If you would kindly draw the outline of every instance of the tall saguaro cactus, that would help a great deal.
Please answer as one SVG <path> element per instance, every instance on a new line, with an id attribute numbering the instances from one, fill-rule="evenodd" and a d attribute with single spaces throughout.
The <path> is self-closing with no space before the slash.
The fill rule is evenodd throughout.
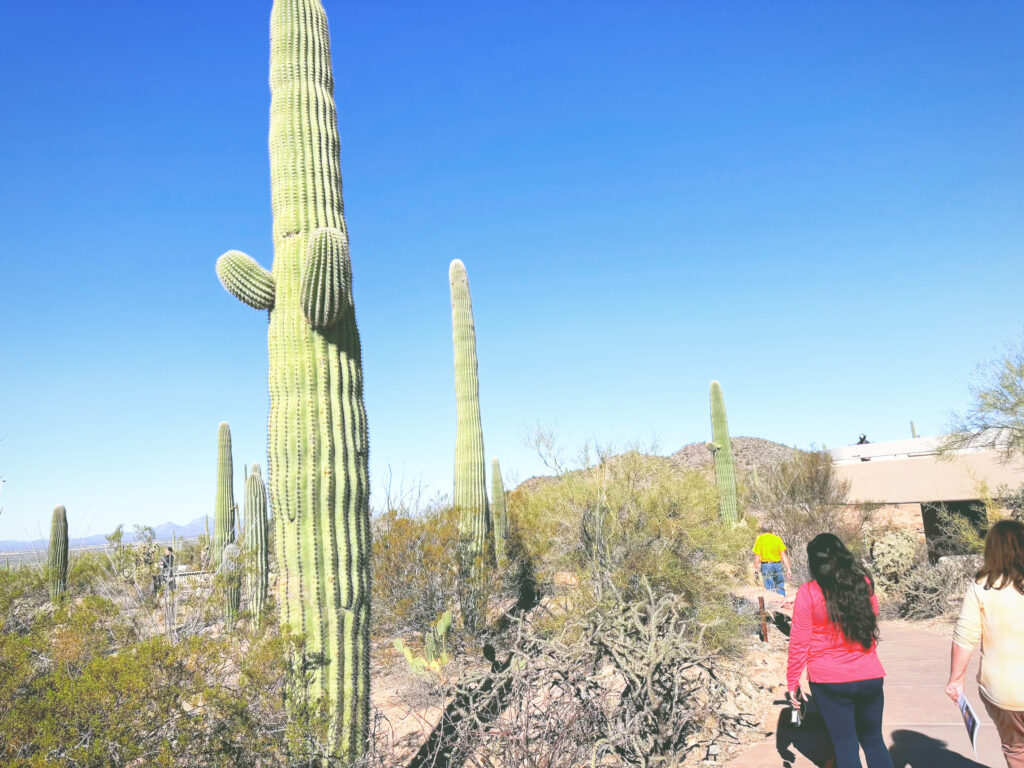
<path id="1" fill-rule="evenodd" d="M 504 559 L 507 530 L 507 511 L 504 487 L 498 457 L 493 457 L 492 462 L 492 492 L 491 497 L 493 526 L 494 530 L 494 541 L 495 559 L 497 563 L 502 563 Z"/>
<path id="2" fill-rule="evenodd" d="M 270 492 L 278 570 L 277 602 L 282 625 L 305 639 L 305 653 L 324 660 L 307 690 L 315 699 L 326 700 L 331 719 L 330 753 L 341 760 L 355 761 L 365 749 L 369 724 L 369 670 L 370 542 L 367 429 L 364 405 L 360 342 L 355 320 L 347 230 L 344 218 L 338 134 L 326 14 L 319 0 L 275 0 L 271 13 L 270 83 L 271 87 L 270 152 L 274 253 L 272 273 L 239 251 L 229 251 L 218 259 L 217 272 L 226 289 L 247 305 L 270 312 L 268 336 L 270 407 L 268 430 Z"/>
<path id="3" fill-rule="evenodd" d="M 463 621 L 468 630 L 477 631 L 485 619 L 486 600 L 484 568 L 493 557 L 493 548 L 489 546 L 489 513 L 486 489 L 484 446 L 480 411 L 476 337 L 468 279 L 463 261 L 457 259 L 451 262 L 449 273 L 452 313 L 457 424 L 454 484 L 454 503 L 458 513 L 459 541 L 458 553 Z"/>
<path id="4" fill-rule="evenodd" d="M 69 545 L 66 509 L 62 504 L 53 509 L 49 544 L 48 563 L 48 573 L 51 601 L 57 603 L 66 591 L 68 566 L 68 551 Z"/>
<path id="5" fill-rule="evenodd" d="M 738 510 L 734 463 L 724 399 L 721 387 L 718 381 L 712 381 L 710 387 L 711 418 L 712 426 L 712 441 L 708 446 L 713 452 L 718 493 L 720 517 L 725 524 L 736 524 L 738 517 Z"/>
<path id="6" fill-rule="evenodd" d="M 233 492 L 233 476 L 230 426 L 225 422 L 221 422 L 218 430 L 217 480 L 214 516 L 214 536 L 211 550 L 212 562 L 218 566 L 222 563 L 223 549 L 235 540 L 235 506 Z"/>
<path id="7" fill-rule="evenodd" d="M 263 618 L 266 608 L 269 579 L 269 560 L 268 549 L 266 489 L 259 464 L 253 464 L 251 471 L 247 476 L 245 487 L 245 520 L 246 532 L 245 543 L 248 565 L 246 572 L 246 591 L 249 603 L 249 609 L 257 623 Z"/>

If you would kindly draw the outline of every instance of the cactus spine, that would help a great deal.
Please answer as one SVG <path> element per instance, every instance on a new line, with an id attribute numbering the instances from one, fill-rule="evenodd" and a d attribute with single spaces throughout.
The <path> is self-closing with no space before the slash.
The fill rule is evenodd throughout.
<path id="1" fill-rule="evenodd" d="M 710 446 L 714 456 L 715 469 L 718 492 L 720 517 L 723 522 L 730 525 L 735 524 L 738 518 L 738 511 L 734 464 L 731 443 L 723 394 L 719 381 L 712 381 L 710 387 L 711 416 L 713 440 Z"/>
<path id="2" fill-rule="evenodd" d="M 226 289 L 246 304 L 271 312 L 268 333 L 270 406 L 268 433 L 270 493 L 278 571 L 277 603 L 282 626 L 305 638 L 305 653 L 324 659 L 307 688 L 310 697 L 326 702 L 332 723 L 328 751 L 338 759 L 354 762 L 366 748 L 369 723 L 369 653 L 370 549 L 368 447 L 359 339 L 353 302 L 347 230 L 343 213 L 339 144 L 326 14 L 319 0 L 275 0 L 271 13 L 270 83 L 271 87 L 270 152 L 274 250 L 273 273 L 235 250 L 218 260 L 218 275 Z"/>
<path id="3" fill-rule="evenodd" d="M 464 625 L 471 631 L 479 630 L 485 618 L 487 596 L 485 592 L 485 566 L 493 557 L 493 548 L 489 546 L 489 513 L 486 491 L 485 462 L 479 398 L 479 388 L 475 330 L 468 279 L 463 262 L 457 259 L 451 262 L 449 271 L 452 312 L 457 425 L 454 483 L 454 504 L 458 514 L 459 538 L 458 560 L 460 573 L 461 603 Z"/>
<path id="4" fill-rule="evenodd" d="M 246 536 L 245 542 L 248 564 L 246 571 L 246 591 L 249 603 L 249 609 L 258 624 L 265 613 L 269 581 L 269 569 L 266 491 L 259 464 L 253 464 L 251 473 L 247 475 L 245 487 L 245 514 Z"/>
<path id="5" fill-rule="evenodd" d="M 497 563 L 503 563 L 505 552 L 505 543 L 507 532 L 507 511 L 504 487 L 498 457 L 493 457 L 492 462 L 492 516 L 494 531 L 494 541 L 495 559 Z"/>
<path id="6" fill-rule="evenodd" d="M 217 483 L 214 516 L 214 536 L 211 551 L 212 563 L 221 566 L 224 547 L 235 540 L 235 507 L 233 493 L 233 476 L 230 427 L 225 421 L 219 425 L 218 432 Z"/>
<path id="7" fill-rule="evenodd" d="M 48 563 L 48 573 L 51 601 L 57 604 L 66 591 L 68 566 L 68 528 L 66 510 L 62 504 L 53 509 L 49 546 Z"/>

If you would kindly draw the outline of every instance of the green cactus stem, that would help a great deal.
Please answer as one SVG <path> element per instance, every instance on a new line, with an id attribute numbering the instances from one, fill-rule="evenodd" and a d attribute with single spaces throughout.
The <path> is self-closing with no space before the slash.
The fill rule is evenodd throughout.
<path id="1" fill-rule="evenodd" d="M 910 426 L 911 434 L 913 439 L 916 439 L 918 436 L 915 425 L 913 420 L 910 421 Z"/>
<path id="2" fill-rule="evenodd" d="M 458 514 L 459 542 L 458 557 L 460 577 L 460 596 L 464 626 L 471 632 L 479 631 L 486 618 L 486 590 L 485 566 L 493 561 L 493 549 L 489 540 L 490 526 L 486 484 L 484 448 L 479 398 L 479 388 L 475 330 L 468 279 L 463 262 L 457 259 L 451 262 L 449 273 L 452 313 L 457 424 L 454 483 L 454 504 Z"/>
<path id="3" fill-rule="evenodd" d="M 53 509 L 49 546 L 48 561 L 48 573 L 51 602 L 58 603 L 66 591 L 67 585 L 69 539 L 66 509 L 62 504 Z"/>
<path id="4" fill-rule="evenodd" d="M 275 0 L 271 13 L 270 112 L 270 153 L 274 254 L 272 274 L 247 258 L 225 253 L 216 269 L 226 289 L 249 305 L 270 311 L 268 335 L 270 407 L 268 427 L 269 485 L 278 572 L 277 603 L 282 626 L 305 640 L 303 654 L 323 661 L 304 690 L 315 700 L 326 701 L 331 721 L 328 751 L 338 760 L 355 762 L 366 748 L 369 724 L 369 673 L 370 543 L 368 449 L 360 344 L 353 303 L 347 227 L 344 219 L 339 144 L 327 20 L 320 0 Z M 293 718 L 305 702 L 285 701 Z"/>
<path id="5" fill-rule="evenodd" d="M 498 458 L 494 457 L 492 461 L 492 516 L 494 535 L 494 549 L 496 563 L 504 563 L 505 549 L 505 544 L 507 533 L 507 515 L 506 500 L 500 466 Z"/>
<path id="6" fill-rule="evenodd" d="M 246 530 L 245 545 L 247 553 L 246 584 L 246 592 L 250 611 L 258 625 L 266 610 L 269 576 L 268 531 L 266 491 L 259 464 L 253 464 L 251 472 L 247 475 L 245 487 L 245 520 Z"/>
<path id="7" fill-rule="evenodd" d="M 225 421 L 219 425 L 218 432 L 217 481 L 214 517 L 214 536 L 211 551 L 211 560 L 218 568 L 221 563 L 223 551 L 226 545 L 235 541 L 235 506 L 233 492 L 233 475 L 230 427 Z"/>
<path id="8" fill-rule="evenodd" d="M 713 451 L 719 502 L 720 520 L 729 525 L 734 525 L 738 519 L 738 510 L 734 462 L 726 412 L 722 390 L 718 381 L 712 381 L 710 387 L 711 417 L 713 441 L 708 447 Z"/>
<path id="9" fill-rule="evenodd" d="M 241 591 L 240 556 L 240 548 L 234 542 L 230 542 L 223 547 L 221 565 L 221 575 L 224 581 L 225 597 L 225 625 L 228 632 L 232 631 L 239 612 Z"/>

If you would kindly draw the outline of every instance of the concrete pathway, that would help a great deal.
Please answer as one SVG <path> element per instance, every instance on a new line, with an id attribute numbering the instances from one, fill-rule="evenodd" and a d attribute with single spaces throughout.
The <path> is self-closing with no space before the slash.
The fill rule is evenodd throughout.
<path id="1" fill-rule="evenodd" d="M 1005 768 L 997 733 L 979 698 L 976 682 L 978 655 L 975 651 L 967 677 L 966 694 L 978 713 L 982 724 L 978 736 L 978 760 L 974 758 L 958 709 L 943 693 L 948 675 L 950 637 L 899 624 L 882 623 L 879 654 L 886 672 L 883 730 L 893 758 L 894 768 Z M 732 768 L 826 768 L 832 745 L 820 720 L 794 729 L 782 722 L 782 709 L 780 701 L 780 719 L 772 741 L 759 745 L 728 764 Z"/>

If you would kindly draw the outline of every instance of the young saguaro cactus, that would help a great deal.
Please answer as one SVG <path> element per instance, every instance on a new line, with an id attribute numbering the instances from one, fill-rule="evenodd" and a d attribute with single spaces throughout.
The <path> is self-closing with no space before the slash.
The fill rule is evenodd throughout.
<path id="1" fill-rule="evenodd" d="M 68 553 L 69 545 L 66 509 L 62 504 L 53 509 L 49 544 L 48 563 L 48 572 L 51 602 L 57 603 L 66 591 L 68 567 Z"/>
<path id="2" fill-rule="evenodd" d="M 494 541 L 495 559 L 498 564 L 504 562 L 505 543 L 507 532 L 507 511 L 505 494 L 499 461 L 496 456 L 492 460 L 492 516 L 494 532 Z"/>
<path id="3" fill-rule="evenodd" d="M 248 565 L 246 572 L 246 592 L 249 603 L 249 609 L 257 624 L 263 618 L 266 608 L 269 580 L 268 529 L 266 491 L 259 464 L 253 464 L 251 471 L 247 476 L 245 487 L 245 522 L 246 532 L 245 543 Z"/>
<path id="4" fill-rule="evenodd" d="M 484 621 L 487 597 L 485 593 L 485 566 L 493 561 L 493 548 L 489 543 L 490 526 L 486 484 L 484 447 L 480 409 L 476 338 L 468 279 L 463 261 L 457 259 L 451 262 L 449 273 L 452 313 L 457 424 L 454 483 L 454 504 L 458 513 L 459 543 L 458 558 L 460 575 L 461 603 L 464 625 L 471 631 L 478 631 Z"/>
<path id="5" fill-rule="evenodd" d="M 724 399 L 720 383 L 712 380 L 710 387 L 711 418 L 713 440 L 707 445 L 713 452 L 718 493 L 720 517 L 724 523 L 731 525 L 736 523 L 738 518 L 738 510 L 734 463 Z"/>
<path id="6" fill-rule="evenodd" d="M 214 516 L 214 534 L 211 553 L 213 563 L 220 566 L 225 546 L 235 541 L 235 506 L 233 492 L 233 477 L 230 427 L 225 421 L 219 424 L 218 433 L 217 480 Z"/>
<path id="7" fill-rule="evenodd" d="M 278 571 L 277 601 L 281 625 L 305 639 L 304 653 L 324 659 L 306 690 L 314 700 L 326 700 L 332 723 L 328 749 L 333 757 L 353 763 L 365 749 L 369 725 L 369 674 L 370 544 L 368 446 L 359 337 L 355 319 L 347 230 L 344 218 L 339 147 L 327 18 L 319 0 L 275 0 L 271 13 L 270 83 L 271 87 L 270 154 L 274 252 L 272 273 L 236 250 L 218 259 L 217 272 L 226 289 L 249 306 L 269 311 L 268 339 L 270 406 L 268 433 L 270 493 Z"/>

